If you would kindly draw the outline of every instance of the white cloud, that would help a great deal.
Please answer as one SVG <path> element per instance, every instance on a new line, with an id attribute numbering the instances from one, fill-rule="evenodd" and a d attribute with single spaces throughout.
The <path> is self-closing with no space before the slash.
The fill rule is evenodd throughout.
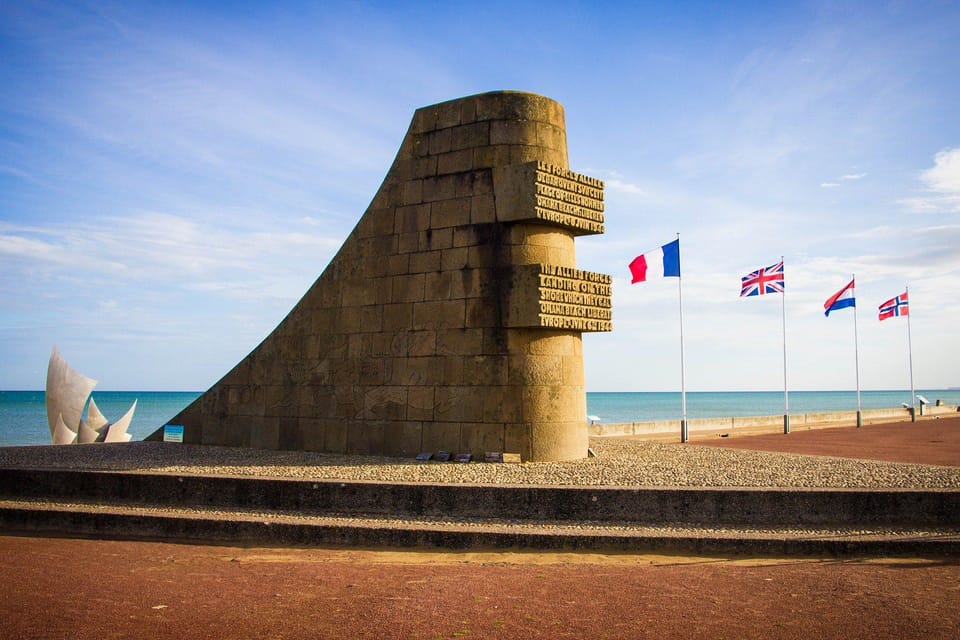
<path id="1" fill-rule="evenodd" d="M 50 243 L 10 233 L 2 233 L 0 237 L 0 257 L 4 254 L 28 259 L 58 261 L 64 261 L 65 257 Z"/>
<path id="2" fill-rule="evenodd" d="M 948 194 L 960 194 L 960 148 L 939 151 L 934 158 L 935 166 L 921 173 L 921 180 L 927 185 L 930 190 Z"/>
<path id="3" fill-rule="evenodd" d="M 920 213 L 934 213 L 941 212 L 941 202 L 942 198 L 937 198 L 924 196 L 920 197 L 902 198 L 897 201 L 901 206 L 913 212 Z"/>
<path id="4" fill-rule="evenodd" d="M 861 180 L 868 175 L 864 171 L 859 173 L 850 173 L 841 175 L 837 179 L 829 181 L 825 181 L 820 184 L 820 188 L 836 188 L 842 186 L 842 182 L 847 182 Z"/>
<path id="5" fill-rule="evenodd" d="M 650 194 L 637 183 L 631 181 L 618 171 L 614 170 L 606 170 L 593 167 L 584 167 L 583 172 L 588 175 L 598 177 L 604 181 L 605 191 L 634 195 L 646 196 Z"/>
<path id="6" fill-rule="evenodd" d="M 299 295 L 303 290 L 292 290 L 288 282 L 295 282 L 302 286 L 317 276 L 342 239 L 293 229 L 279 231 L 252 226 L 238 227 L 163 213 L 147 212 L 125 217 L 109 217 L 37 227 L 5 224 L 0 225 L 0 261 L 7 275 L 28 283 L 38 275 L 61 281 L 74 278 L 93 283 L 107 279 L 115 285 L 126 285 L 138 287 L 169 286 L 183 290 L 221 291 L 220 282 L 232 280 L 244 286 L 283 290 L 290 298 Z"/>
<path id="7" fill-rule="evenodd" d="M 912 211 L 923 213 L 952 212 L 960 212 L 960 148 L 953 148 L 938 152 L 934 157 L 934 166 L 920 173 L 920 180 L 925 186 L 930 195 L 900 199 L 900 203 Z"/>
<path id="8" fill-rule="evenodd" d="M 640 186 L 614 178 L 603 181 L 605 186 L 609 190 L 636 195 L 646 195 L 646 193 Z"/>

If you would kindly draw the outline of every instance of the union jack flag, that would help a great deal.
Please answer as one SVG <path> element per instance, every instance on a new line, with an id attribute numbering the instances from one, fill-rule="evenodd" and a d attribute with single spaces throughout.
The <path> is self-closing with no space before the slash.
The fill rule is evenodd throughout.
<path id="1" fill-rule="evenodd" d="M 740 297 L 763 295 L 773 293 L 783 293 L 785 285 L 784 278 L 784 263 L 782 260 L 774 265 L 754 271 L 742 278 Z"/>
<path id="2" fill-rule="evenodd" d="M 909 310 L 908 291 L 879 305 L 879 320 L 882 321 L 888 318 L 894 317 L 905 316 L 909 316 Z"/>

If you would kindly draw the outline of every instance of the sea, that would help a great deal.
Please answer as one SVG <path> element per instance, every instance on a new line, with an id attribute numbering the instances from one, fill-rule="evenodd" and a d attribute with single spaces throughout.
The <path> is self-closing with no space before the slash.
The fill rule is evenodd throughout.
<path id="1" fill-rule="evenodd" d="M 97 405 L 108 421 L 120 418 L 136 399 L 137 405 L 129 431 L 133 440 L 141 440 L 169 421 L 202 393 L 195 392 L 118 391 L 94 391 L 93 396 Z M 587 415 L 601 423 L 613 423 L 679 419 L 681 410 L 681 396 L 679 392 L 586 392 Z M 0 391 L 0 446 L 50 444 L 43 391 Z M 770 415 L 783 415 L 784 395 L 782 391 L 762 391 L 758 392 L 686 392 L 687 419 Z M 788 395 L 790 414 L 848 411 L 856 410 L 856 391 L 791 391 Z M 909 390 L 861 391 L 861 405 L 863 409 L 895 408 L 911 401 Z M 960 388 L 917 390 L 916 394 L 934 403 L 938 400 L 950 405 L 960 405 Z"/>

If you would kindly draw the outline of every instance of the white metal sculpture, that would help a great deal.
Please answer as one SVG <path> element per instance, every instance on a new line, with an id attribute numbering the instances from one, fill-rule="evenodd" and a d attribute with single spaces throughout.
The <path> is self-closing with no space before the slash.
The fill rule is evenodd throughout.
<path id="1" fill-rule="evenodd" d="M 119 419 L 112 423 L 107 420 L 96 405 L 90 393 L 98 382 L 81 374 L 69 366 L 54 345 L 50 358 L 47 374 L 45 399 L 52 444 L 61 444 L 107 442 L 128 442 L 132 435 L 126 432 L 132 420 L 137 401 L 135 400 L 129 410 Z M 83 417 L 85 407 L 87 411 L 85 421 Z"/>

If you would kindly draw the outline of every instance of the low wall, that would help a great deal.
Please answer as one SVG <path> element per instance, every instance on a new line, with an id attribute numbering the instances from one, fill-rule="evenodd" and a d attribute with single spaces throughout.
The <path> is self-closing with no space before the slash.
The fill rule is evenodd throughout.
<path id="1" fill-rule="evenodd" d="M 725 417 L 687 420 L 688 432 L 691 438 L 719 433 L 753 432 L 783 430 L 783 415 Z M 622 436 L 679 437 L 680 423 L 679 419 L 671 420 L 619 423 L 596 423 L 588 425 L 590 436 Z M 790 415 L 790 429 L 845 426 L 856 425 L 856 411 L 798 414 Z M 910 408 L 899 408 L 869 409 L 861 411 L 863 423 L 910 421 Z M 958 409 L 957 405 L 946 405 L 936 406 L 926 405 L 918 415 L 925 417 L 956 414 Z"/>
<path id="2" fill-rule="evenodd" d="M 960 522 L 960 490 L 915 490 L 652 488 L 444 485 L 327 481 L 54 470 L 0 469 L 0 498 L 23 500 L 35 499 L 149 507 L 183 507 L 289 511 L 301 515 L 385 515 L 416 518 L 466 518 L 566 522 L 598 521 L 657 525 L 666 523 L 708 526 L 805 526 L 914 527 L 921 526 L 956 527 Z M 12 513 L 0 519 L 5 527 L 18 528 L 17 519 L 37 517 L 25 512 Z"/>

